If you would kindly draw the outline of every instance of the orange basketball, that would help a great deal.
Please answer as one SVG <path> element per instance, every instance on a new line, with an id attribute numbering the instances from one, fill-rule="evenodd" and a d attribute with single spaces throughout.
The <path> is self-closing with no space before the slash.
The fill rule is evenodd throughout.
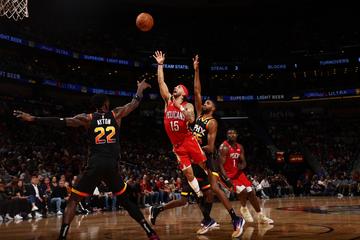
<path id="1" fill-rule="evenodd" d="M 154 22 L 153 18 L 150 14 L 146 13 L 141 13 L 137 16 L 136 21 L 136 26 L 142 31 L 146 32 L 151 30 L 154 24 Z"/>

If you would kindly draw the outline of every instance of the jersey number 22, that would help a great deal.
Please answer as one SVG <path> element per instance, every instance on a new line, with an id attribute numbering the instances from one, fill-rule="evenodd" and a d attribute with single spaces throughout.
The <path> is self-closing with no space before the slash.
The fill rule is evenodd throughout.
<path id="1" fill-rule="evenodd" d="M 98 133 L 98 134 L 95 138 L 95 143 L 98 144 L 113 143 L 117 142 L 115 141 L 117 140 L 112 137 L 114 136 L 116 131 L 114 126 L 109 126 L 105 128 L 103 127 L 98 127 L 94 129 L 94 133 Z M 106 133 L 106 139 L 103 139 L 103 138 Z"/>

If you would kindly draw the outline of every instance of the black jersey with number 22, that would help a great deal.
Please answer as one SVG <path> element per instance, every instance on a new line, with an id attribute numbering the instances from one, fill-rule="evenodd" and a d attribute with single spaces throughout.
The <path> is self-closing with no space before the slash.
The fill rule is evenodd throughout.
<path id="1" fill-rule="evenodd" d="M 95 160 L 100 161 L 108 159 L 117 160 L 119 156 L 120 152 L 119 138 L 120 130 L 116 120 L 112 111 L 105 113 L 94 112 L 96 113 L 91 114 L 90 133 L 92 143 L 90 145 L 90 162 Z"/>

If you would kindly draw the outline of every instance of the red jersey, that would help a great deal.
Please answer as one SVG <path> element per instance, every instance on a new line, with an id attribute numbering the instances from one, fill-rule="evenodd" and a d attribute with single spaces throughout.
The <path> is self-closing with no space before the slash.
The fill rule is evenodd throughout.
<path id="1" fill-rule="evenodd" d="M 170 140 L 173 145 L 181 143 L 182 141 L 188 137 L 192 137 L 192 134 L 188 128 L 187 120 L 185 119 L 185 115 L 181 112 L 179 108 L 175 107 L 173 102 L 169 100 L 167 106 L 164 111 L 164 123 L 165 129 Z M 185 106 L 188 102 L 184 102 L 180 105 Z"/>
<path id="2" fill-rule="evenodd" d="M 223 144 L 228 147 L 229 150 L 227 156 L 226 155 L 226 160 L 223 166 L 226 173 L 229 178 L 231 178 L 235 177 L 238 172 L 239 172 L 238 165 L 239 164 L 241 160 L 240 161 L 241 147 L 237 142 L 235 147 L 233 147 L 226 141 L 224 141 Z"/>

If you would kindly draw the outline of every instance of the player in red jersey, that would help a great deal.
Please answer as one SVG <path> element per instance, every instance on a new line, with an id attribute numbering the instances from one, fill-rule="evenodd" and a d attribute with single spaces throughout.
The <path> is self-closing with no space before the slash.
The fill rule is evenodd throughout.
<path id="1" fill-rule="evenodd" d="M 166 131 L 174 147 L 174 152 L 177 156 L 180 167 L 187 179 L 189 184 L 193 189 L 195 193 L 199 196 L 194 186 L 194 182 L 196 181 L 198 191 L 201 193 L 196 179 L 194 175 L 191 163 L 199 165 L 203 169 L 208 169 L 205 163 L 207 159 L 203 151 L 204 148 L 211 156 L 215 148 L 214 145 L 217 128 L 217 124 L 211 115 L 215 110 L 214 102 L 207 101 L 204 105 L 204 112 L 203 110 L 200 92 L 199 64 L 197 55 L 194 60 L 195 77 L 194 81 L 195 87 L 196 103 L 201 106 L 197 110 L 198 118 L 195 126 L 199 130 L 206 127 L 209 120 L 211 131 L 204 130 L 193 134 L 203 139 L 201 148 L 198 142 L 191 132 L 188 127 L 188 123 L 194 123 L 195 119 L 194 109 L 193 105 L 184 101 L 184 97 L 188 97 L 188 91 L 182 84 L 175 87 L 172 96 L 170 93 L 164 81 L 163 64 L 166 56 L 161 52 L 157 51 L 154 56 L 158 64 L 158 79 L 161 95 L 165 102 L 165 109 L 164 122 Z M 234 228 L 233 237 L 239 237 L 242 233 L 245 221 L 236 215 L 234 210 L 223 193 L 218 190 L 217 194 L 224 204 L 229 212 Z M 209 226 L 214 226 L 217 224 L 208 214 L 206 223 L 203 223 L 204 228 L 199 229 L 198 234 L 204 234 L 209 230 Z M 209 214 L 211 210 L 211 203 L 208 203 L 201 207 Z M 212 172 L 208 171 L 209 179 L 212 179 Z M 214 180 L 213 185 L 218 184 Z M 205 114 L 203 119 L 201 114 Z M 200 95 L 200 100 L 197 99 Z M 173 203 L 177 206 L 176 202 Z"/>
<path id="2" fill-rule="evenodd" d="M 203 193 L 200 189 L 198 181 L 194 176 L 193 170 L 191 165 L 192 163 L 197 164 L 205 163 L 206 157 L 194 136 L 192 134 L 187 124 L 191 124 L 195 121 L 194 108 L 192 104 L 187 102 L 186 99 L 189 93 L 185 86 L 180 84 L 173 89 L 173 93 L 171 95 L 164 80 L 163 64 L 166 56 L 160 51 L 156 51 L 154 57 L 158 64 L 158 68 L 157 72 L 158 76 L 158 82 L 161 96 L 165 102 L 164 119 L 164 126 L 167 134 L 173 146 L 173 151 L 177 158 L 180 168 L 187 179 L 187 181 L 198 197 L 202 197 Z"/>
<path id="3" fill-rule="evenodd" d="M 243 171 L 246 166 L 246 162 L 245 157 L 243 146 L 236 142 L 238 136 L 236 130 L 230 128 L 227 132 L 227 140 L 222 143 L 220 147 L 220 169 L 226 180 L 230 180 L 232 182 L 234 191 L 237 195 L 239 199 L 242 206 L 241 211 L 242 215 L 248 223 L 254 221 L 249 211 L 246 206 L 246 201 L 249 200 L 251 204 L 257 213 L 258 222 L 265 224 L 270 224 L 274 221 L 264 215 L 261 210 L 260 205 L 255 193 L 252 188 L 252 183 L 248 179 Z"/>

